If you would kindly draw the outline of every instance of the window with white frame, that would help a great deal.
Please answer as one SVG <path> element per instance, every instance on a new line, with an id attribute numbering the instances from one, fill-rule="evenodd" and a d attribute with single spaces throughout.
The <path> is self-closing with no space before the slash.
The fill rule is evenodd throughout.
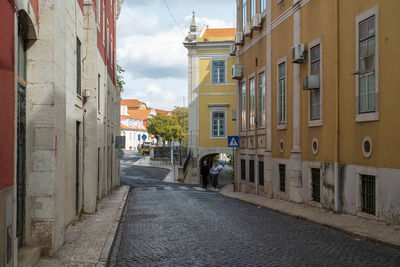
<path id="1" fill-rule="evenodd" d="M 309 91 L 311 92 L 310 93 L 310 120 L 317 120 L 321 119 L 321 96 L 320 98 L 321 93 L 320 88 Z M 310 49 L 310 74 L 312 75 L 316 75 L 320 76 L 320 61 L 321 63 L 320 52 L 320 44 L 318 44 Z M 320 81 L 321 81 L 321 77 L 320 77 Z"/>
<path id="2" fill-rule="evenodd" d="M 211 111 L 212 127 L 212 137 L 225 137 L 225 111 Z"/>
<path id="3" fill-rule="evenodd" d="M 106 47 L 107 51 L 106 49 L 107 58 L 109 58 L 109 46 L 110 48 L 109 44 L 110 42 L 109 38 L 110 40 L 109 35 L 110 35 L 109 32 L 109 22 L 107 18 L 107 45 Z"/>
<path id="4" fill-rule="evenodd" d="M 359 113 L 375 112 L 376 110 L 375 80 L 375 15 L 368 18 L 360 22 L 358 26 L 359 28 L 359 37 L 358 41 L 359 49 L 359 80 L 358 87 L 359 85 L 358 105 L 358 109 Z"/>
<path id="5" fill-rule="evenodd" d="M 213 60 L 212 63 L 212 83 L 214 84 L 225 83 L 225 60 Z"/>
<path id="6" fill-rule="evenodd" d="M 255 79 L 253 78 L 249 80 L 249 130 L 254 130 L 255 128 Z"/>
<path id="7" fill-rule="evenodd" d="M 241 131 L 246 131 L 246 84 L 244 81 L 241 85 L 241 96 L 240 100 L 241 116 Z"/>
<path id="8" fill-rule="evenodd" d="M 253 18 L 256 13 L 256 0 L 251 0 L 250 3 L 250 18 Z"/>
<path id="9" fill-rule="evenodd" d="M 266 113 L 265 108 L 266 110 L 265 103 L 265 73 L 263 72 L 258 75 L 258 118 L 259 127 L 260 129 L 265 128 L 266 120 Z"/>
<path id="10" fill-rule="evenodd" d="M 263 13 L 265 11 L 266 7 L 266 0 L 259 0 L 260 12 L 261 13 Z"/>
<path id="11" fill-rule="evenodd" d="M 242 29 L 244 32 L 245 25 L 247 21 L 247 0 L 242 0 Z"/>
<path id="12" fill-rule="evenodd" d="M 285 124 L 286 122 L 286 62 L 284 62 L 278 65 L 278 124 Z"/>
<path id="13" fill-rule="evenodd" d="M 101 17 L 100 19 L 101 11 L 100 13 L 101 9 L 101 5 L 100 0 L 97 0 L 96 4 L 96 8 L 97 22 L 98 28 L 100 25 L 100 21 Z"/>
<path id="14" fill-rule="evenodd" d="M 110 55 L 111 60 L 110 58 L 111 62 L 111 68 L 113 68 L 113 55 L 114 57 L 113 49 L 114 51 L 113 46 L 113 38 L 111 35 L 111 44 L 110 49 L 111 57 Z"/>
<path id="15" fill-rule="evenodd" d="M 102 21 L 103 25 L 102 29 L 103 31 L 103 46 L 105 46 L 105 0 L 103 0 L 103 17 Z"/>

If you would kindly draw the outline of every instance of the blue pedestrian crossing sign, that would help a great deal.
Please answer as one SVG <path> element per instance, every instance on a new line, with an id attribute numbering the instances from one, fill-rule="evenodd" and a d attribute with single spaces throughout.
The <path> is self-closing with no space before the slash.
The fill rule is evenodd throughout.
<path id="1" fill-rule="evenodd" d="M 237 136 L 228 136 L 228 147 L 239 147 L 239 137 Z"/>

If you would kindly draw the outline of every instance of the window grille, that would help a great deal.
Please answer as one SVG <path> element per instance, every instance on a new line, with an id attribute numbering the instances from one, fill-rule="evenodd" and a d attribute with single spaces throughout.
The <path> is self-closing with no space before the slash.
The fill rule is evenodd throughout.
<path id="1" fill-rule="evenodd" d="M 249 177 L 249 181 L 253 183 L 255 182 L 255 178 L 254 175 L 255 177 L 254 169 L 255 165 L 254 167 L 254 160 L 250 160 L 249 163 L 249 172 L 250 170 Z"/>
<path id="2" fill-rule="evenodd" d="M 246 180 L 246 172 L 245 161 L 243 158 L 241 161 L 241 178 L 242 180 Z"/>
<path id="3" fill-rule="evenodd" d="M 320 169 L 313 168 L 311 169 L 312 173 L 312 200 L 318 202 L 320 202 Z"/>
<path id="4" fill-rule="evenodd" d="M 279 164 L 279 176 L 280 186 L 280 190 L 281 192 L 285 192 L 286 176 L 286 166 L 283 164 Z"/>
<path id="5" fill-rule="evenodd" d="M 361 189 L 362 187 L 361 194 L 361 205 L 362 211 L 370 214 L 375 215 L 376 210 L 375 209 L 375 201 L 376 197 L 375 190 L 375 176 L 367 175 L 361 175 Z"/>
<path id="6" fill-rule="evenodd" d="M 258 172 L 259 185 L 263 186 L 264 184 L 264 163 L 263 161 L 259 161 Z"/>

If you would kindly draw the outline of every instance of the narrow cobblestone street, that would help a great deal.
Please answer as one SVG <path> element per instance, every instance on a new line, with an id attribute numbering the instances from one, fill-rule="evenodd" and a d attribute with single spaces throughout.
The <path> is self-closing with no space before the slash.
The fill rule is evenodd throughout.
<path id="1" fill-rule="evenodd" d="M 230 266 L 234 265 L 271 266 L 400 266 L 400 252 L 385 246 L 358 239 L 329 228 L 272 212 L 262 208 L 226 198 L 214 192 L 196 186 L 173 183 L 162 183 L 162 178 L 168 173 L 164 169 L 134 166 L 128 167 L 128 163 L 122 174 L 122 182 L 131 186 L 130 192 L 123 216 L 123 220 L 113 253 L 110 266 Z M 130 157 L 125 163 L 136 158 Z"/>

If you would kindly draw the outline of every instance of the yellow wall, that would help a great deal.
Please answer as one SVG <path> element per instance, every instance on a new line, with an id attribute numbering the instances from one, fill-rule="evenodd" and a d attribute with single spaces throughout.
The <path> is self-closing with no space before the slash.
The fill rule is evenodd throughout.
<path id="1" fill-rule="evenodd" d="M 289 18 L 272 31 L 272 47 L 273 49 L 271 65 L 271 93 L 272 111 L 271 115 L 272 127 L 272 157 L 288 158 L 290 157 L 290 153 L 292 149 L 293 141 L 292 135 L 293 131 L 293 67 L 290 54 L 291 48 L 293 41 L 293 34 L 288 34 L 289 32 L 293 32 L 293 17 Z M 283 130 L 278 130 L 277 113 L 277 92 L 278 94 L 277 76 L 278 60 L 286 56 L 287 59 L 286 64 L 286 73 L 287 107 L 286 111 L 287 117 L 286 119 L 287 123 L 287 129 Z M 279 144 L 281 139 L 284 141 L 284 153 L 280 152 Z"/>
<path id="2" fill-rule="evenodd" d="M 399 136 L 400 124 L 400 107 L 399 103 L 400 93 L 399 63 L 400 59 L 399 47 L 400 41 L 400 25 L 398 17 L 400 13 L 400 1 L 394 0 L 379 1 L 375 0 L 354 0 L 353 5 L 349 5 L 343 0 L 340 3 L 340 61 L 340 128 L 341 134 L 340 143 L 341 147 L 340 156 L 342 163 L 392 168 L 400 168 L 400 140 Z M 355 17 L 361 13 L 379 4 L 378 22 L 379 44 L 379 121 L 373 122 L 355 122 L 355 80 L 357 76 L 349 75 L 356 70 L 355 52 Z M 368 159 L 363 157 L 361 151 L 361 141 L 367 135 L 371 137 L 373 146 L 372 156 Z"/>
<path id="3" fill-rule="evenodd" d="M 322 38 L 320 47 L 322 63 L 321 65 L 322 71 L 322 87 L 321 91 L 322 107 L 322 126 L 312 127 L 308 127 L 309 111 L 310 104 L 309 97 L 310 92 L 305 90 L 301 89 L 301 142 L 302 160 L 315 161 L 334 162 L 335 153 L 335 123 L 337 115 L 335 111 L 336 106 L 335 97 L 335 91 L 337 87 L 336 80 L 337 67 L 336 66 L 337 51 L 336 22 L 335 1 L 311 1 L 301 9 L 301 42 L 308 48 L 308 43 L 318 38 Z M 310 59 L 305 64 L 301 64 L 301 78 L 309 74 Z M 317 156 L 312 154 L 312 142 L 315 137 L 318 141 L 319 149 Z"/>
<path id="4" fill-rule="evenodd" d="M 209 57 L 199 59 L 199 129 L 199 147 L 227 147 L 227 137 L 223 138 L 211 138 L 211 110 L 208 105 L 211 104 L 230 104 L 226 111 L 226 136 L 236 135 L 236 121 L 232 121 L 232 109 L 236 109 L 236 81 L 231 79 L 231 68 L 235 61 L 234 57 L 229 56 L 229 50 L 225 49 L 221 49 L 219 50 L 197 50 L 197 54 L 203 55 L 207 54 Z M 226 61 L 226 84 L 212 84 L 211 77 L 211 61 L 214 59 L 218 60 L 225 59 Z M 208 95 L 215 93 L 226 93 L 223 95 Z M 226 57 L 220 57 L 221 53 L 227 55 Z M 214 54 L 218 55 L 214 58 L 212 55 Z"/>

